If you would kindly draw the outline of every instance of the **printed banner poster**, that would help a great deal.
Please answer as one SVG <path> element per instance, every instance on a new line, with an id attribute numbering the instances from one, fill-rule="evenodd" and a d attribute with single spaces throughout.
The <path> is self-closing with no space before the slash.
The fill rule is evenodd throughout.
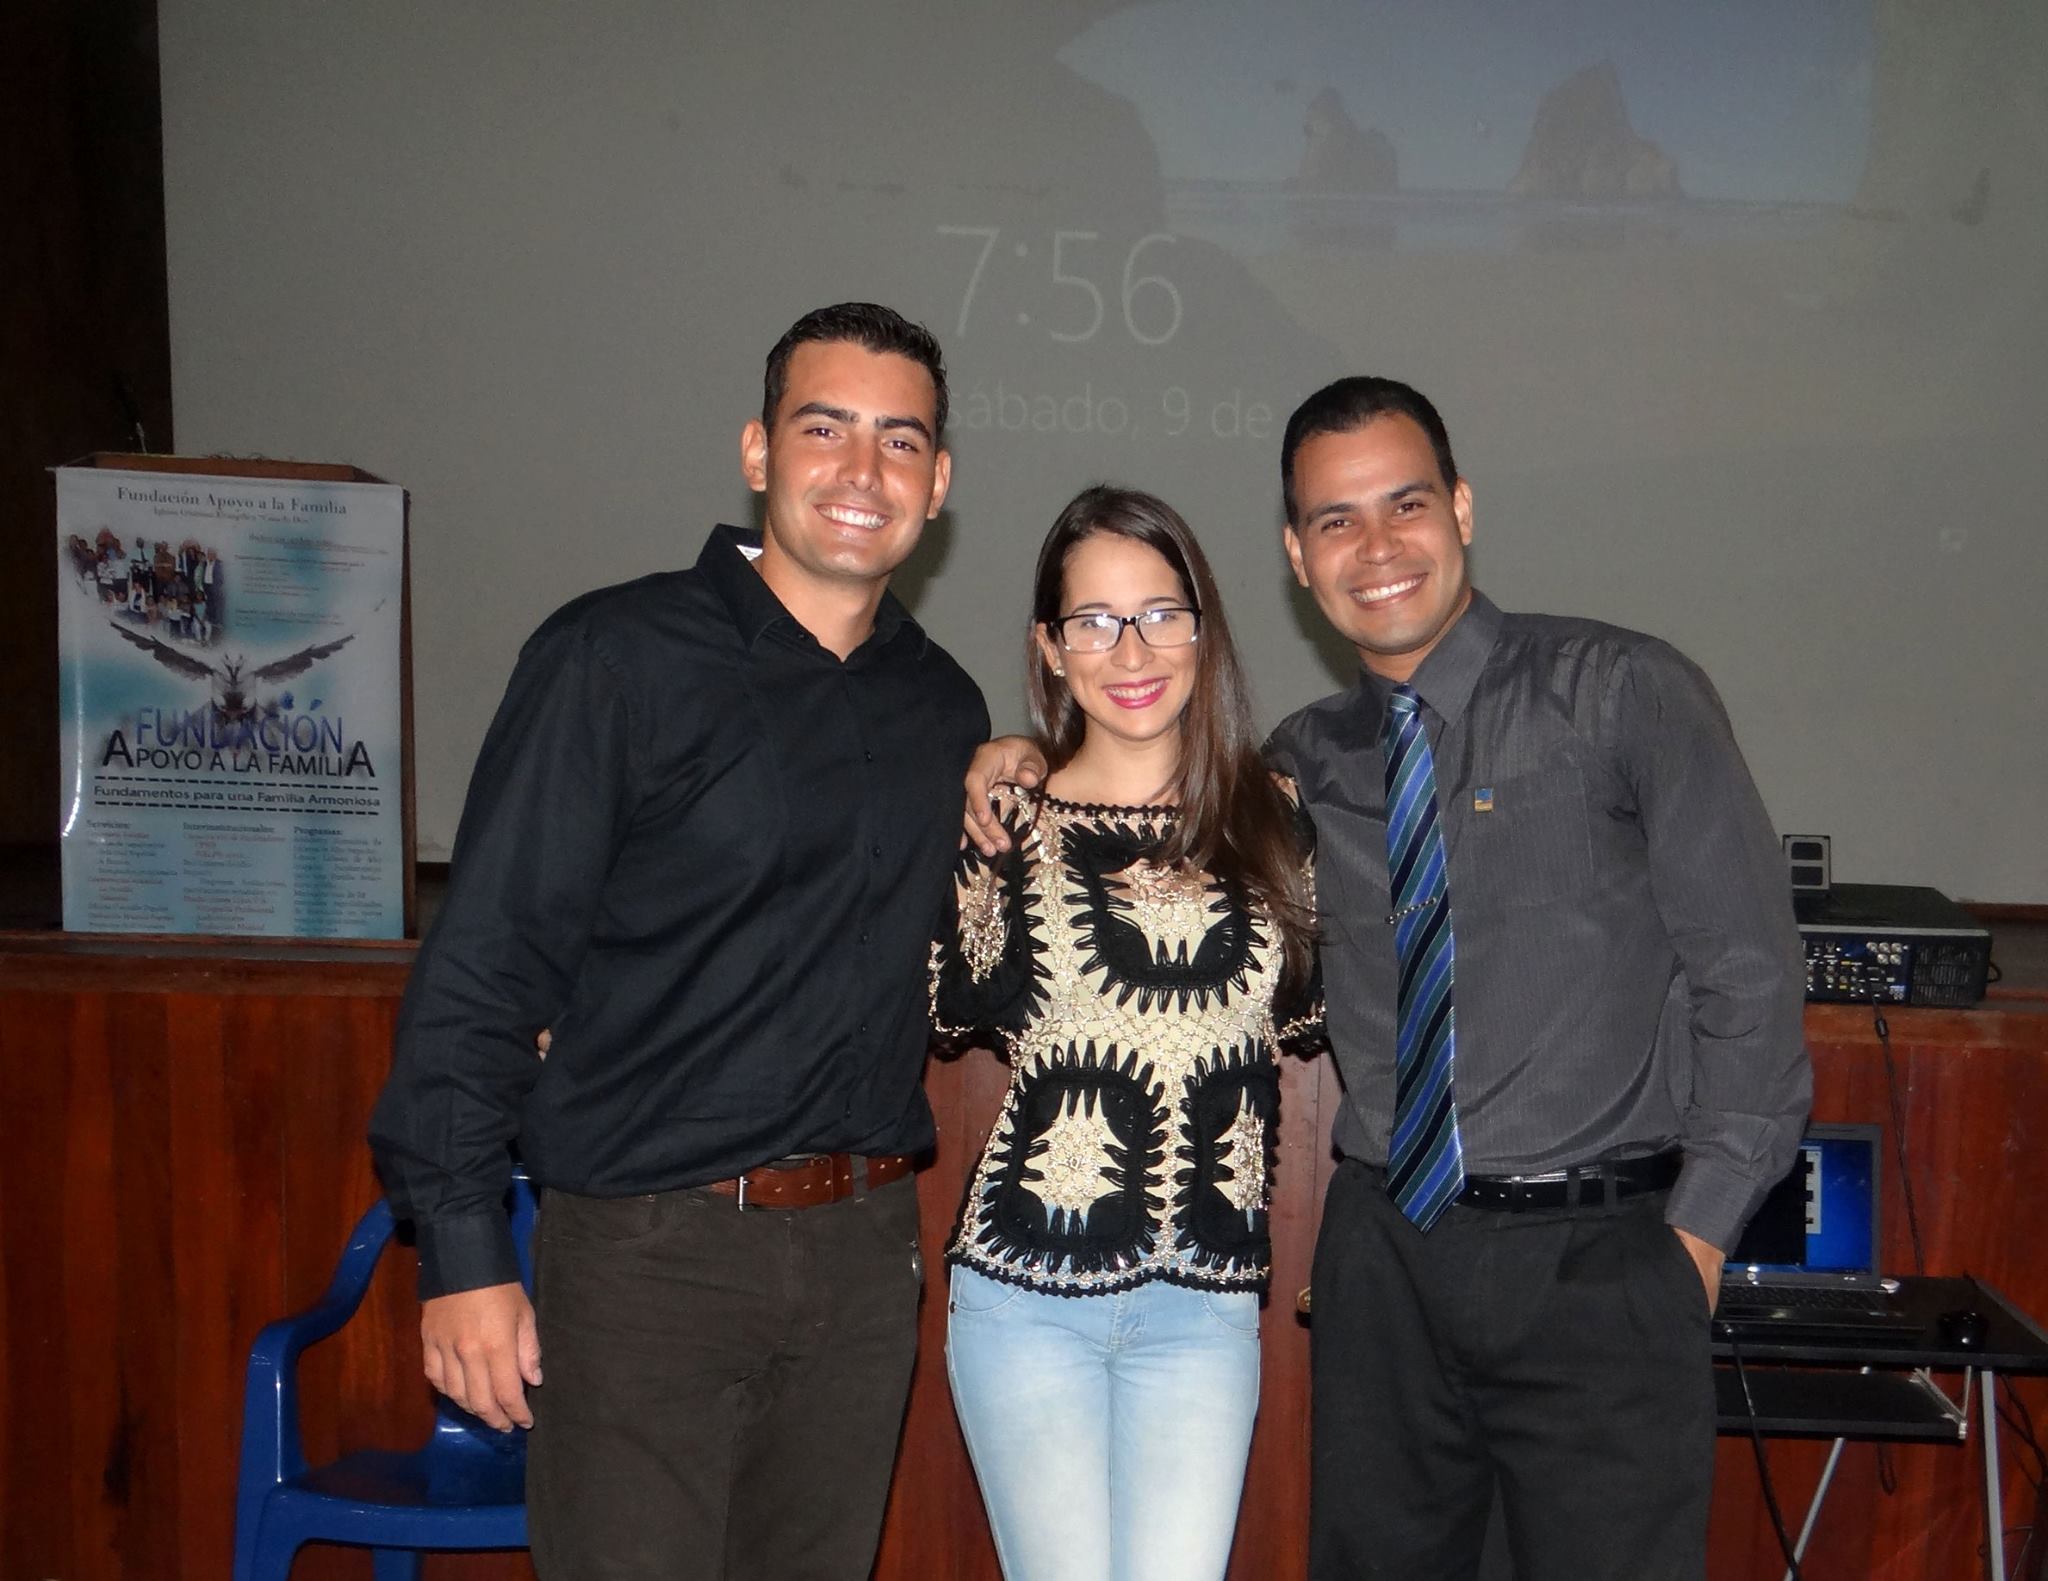
<path id="1" fill-rule="evenodd" d="M 404 843 L 401 778 L 401 627 L 404 497 L 399 486 L 354 482 L 270 481 L 69 467 L 58 471 L 63 917 L 69 931 L 382 938 L 402 937 Z"/>

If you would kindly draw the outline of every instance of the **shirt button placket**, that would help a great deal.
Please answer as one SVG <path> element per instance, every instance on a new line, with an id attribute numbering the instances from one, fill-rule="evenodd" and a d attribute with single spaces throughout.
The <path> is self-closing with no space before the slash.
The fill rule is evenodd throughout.
<path id="1" fill-rule="evenodd" d="M 876 897 L 881 878 L 880 863 L 884 856 L 884 843 L 876 835 L 879 810 L 872 772 L 863 772 L 863 815 L 869 828 L 869 851 L 874 863 L 863 889 L 862 912 L 857 935 L 858 945 L 864 947 L 870 944 L 876 907 Z M 858 742 L 860 761 L 864 771 L 870 771 L 876 759 L 870 720 L 854 696 L 848 695 L 846 716 Z M 869 1046 L 869 1022 L 864 1019 L 857 1026 L 857 1046 L 863 1060 L 872 1056 Z M 867 976 L 865 961 L 855 965 L 858 980 L 864 982 Z M 846 1111 L 851 1118 L 855 1103 L 849 1099 Z"/>

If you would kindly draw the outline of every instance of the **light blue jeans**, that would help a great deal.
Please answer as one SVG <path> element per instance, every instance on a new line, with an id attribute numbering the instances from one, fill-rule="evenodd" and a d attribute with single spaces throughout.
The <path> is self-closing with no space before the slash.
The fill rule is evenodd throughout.
<path id="1" fill-rule="evenodd" d="M 1259 1393 L 1258 1297 L 1251 1292 L 1207 1293 L 1155 1281 L 1120 1294 L 1065 1297 L 1024 1290 L 957 1266 L 952 1269 L 947 1359 L 956 1411 L 974 1464 L 1006 1581 L 1220 1581 L 1228 1562 Z"/>

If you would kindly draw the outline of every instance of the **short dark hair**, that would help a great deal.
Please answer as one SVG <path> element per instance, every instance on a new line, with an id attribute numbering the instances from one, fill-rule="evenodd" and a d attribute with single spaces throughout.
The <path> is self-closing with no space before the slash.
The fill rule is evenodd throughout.
<path id="1" fill-rule="evenodd" d="M 937 443 L 947 420 L 949 404 L 946 374 L 940 347 L 930 331 L 882 305 L 862 302 L 849 302 L 816 309 L 799 318 L 771 349 L 764 370 L 762 423 L 772 431 L 779 406 L 786 390 L 788 365 L 796 347 L 806 343 L 852 342 L 872 352 L 900 354 L 924 367 L 933 381 L 935 398 L 933 443 Z"/>
<path id="2" fill-rule="evenodd" d="M 1095 536 L 1116 536 L 1151 548 L 1165 560 L 1200 619 L 1193 688 L 1182 718 L 1182 749 L 1172 788 L 1183 817 L 1156 856 L 1165 865 L 1187 860 L 1243 887 L 1266 905 L 1281 935 L 1285 979 L 1292 984 L 1307 979 L 1314 933 L 1313 908 L 1298 849 L 1293 809 L 1264 766 L 1253 721 L 1250 693 L 1212 569 L 1186 520 L 1161 498 L 1132 489 L 1100 485 L 1084 489 L 1060 512 L 1040 549 L 1033 581 L 1031 636 L 1026 636 L 1027 696 L 1033 730 L 1052 770 L 1070 763 L 1085 738 L 1087 720 L 1063 676 L 1048 666 L 1034 636 L 1040 629 L 1057 645 L 1068 561 L 1079 544 Z"/>
<path id="3" fill-rule="evenodd" d="M 1332 382 L 1305 399 L 1290 416 L 1284 434 L 1281 461 L 1283 496 L 1287 519 L 1291 524 L 1298 518 L 1293 469 L 1297 450 L 1309 439 L 1327 434 L 1353 432 L 1384 416 L 1406 416 L 1421 426 L 1431 445 L 1446 490 L 1455 488 L 1459 475 L 1445 424 L 1434 405 L 1419 391 L 1401 381 L 1375 376 L 1351 376 Z"/>

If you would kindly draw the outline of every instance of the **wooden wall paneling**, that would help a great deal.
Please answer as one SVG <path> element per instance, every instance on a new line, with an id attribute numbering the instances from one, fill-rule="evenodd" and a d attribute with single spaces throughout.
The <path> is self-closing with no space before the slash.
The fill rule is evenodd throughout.
<path id="1" fill-rule="evenodd" d="M 82 1149 L 77 1162 L 112 1192 L 93 1214 L 97 1226 L 81 1222 L 76 1255 L 95 1260 L 91 1276 L 112 1300 L 114 1335 L 107 1366 L 116 1381 L 115 1414 L 103 1454 L 102 1493 L 113 1512 L 120 1576 L 147 1574 L 169 1535 L 177 1532 L 178 1421 L 183 1381 L 176 1368 L 176 1312 L 166 1295 L 173 1290 L 173 1247 L 179 1221 L 170 1166 L 169 1093 L 173 1000 L 152 996 L 122 996 L 114 1013 L 132 1020 L 130 1045 L 107 1044 L 105 1074 L 111 1090 L 112 1148 L 99 1158 Z"/>
<path id="2" fill-rule="evenodd" d="M 14 1441 L 7 1424 L 19 1420 L 19 1401 L 10 1358 L 29 1347 L 28 1335 L 35 1330 L 15 1318 L 9 1250 L 18 1235 L 24 1248 L 29 1242 L 19 1211 L 12 1219 L 6 1210 L 16 1171 L 7 1163 L 15 1144 L 11 1136 L 9 1149 L 0 1153 L 0 1509 L 5 1509 L 9 1491 L 19 1486 L 14 1467 Z M 25 1095 L 13 1092 L 7 1074 L 13 1067 L 0 1029 L 0 1112 L 13 1118 L 12 1132 L 21 1130 L 22 1110 L 15 1106 Z M 10 1532 L 15 1523 L 0 1521 L 0 1574 L 12 1572 L 17 1558 Z M 14 1339 L 18 1333 L 22 1338 L 18 1347 Z"/>
<path id="3" fill-rule="evenodd" d="M 505 1552 L 441 1553 L 429 1555 L 424 1564 L 424 1581 L 537 1581 L 528 1553 L 522 1550 Z M 310 1570 L 304 1577 L 295 1569 L 292 1581 L 311 1581 Z M 359 1577 L 368 1577 L 368 1571 L 359 1568 L 349 1574 Z M 360 1566 L 362 1556 L 353 1556 Z"/>
<path id="4" fill-rule="evenodd" d="M 1760 1581 L 1781 1576 L 1786 1569 L 1762 1503 L 1751 1444 L 1724 1437 L 1717 1444 L 1714 1496 L 1710 1510 L 1708 1541 L 1708 1575 L 1716 1581 Z M 1787 1527 L 1795 1540 L 1824 1461 L 1827 1446 L 1803 1441 L 1766 1439 L 1766 1457 Z M 1817 1541 L 1803 1567 L 1807 1581 L 1827 1581 L 1826 1554 L 1835 1552 L 1826 1541 Z M 1846 1462 L 1839 1475 L 1846 1480 L 1850 1473 Z"/>
<path id="5" fill-rule="evenodd" d="M 153 960 L 85 947 L 0 949 L 0 1111 L 10 1119 L 10 1147 L 0 1155 L 0 1562 L 0 1577 L 217 1577 L 226 1565 L 244 1357 L 257 1327 L 318 1297 L 352 1223 L 377 1190 L 362 1135 L 387 1063 L 404 957 L 212 959 L 187 949 Z M 1894 1054 L 1930 1272 L 1977 1271 L 2035 1313 L 2048 1310 L 2048 1275 L 2029 1225 L 2048 1182 L 2048 1017 L 2036 1012 L 1893 1012 Z M 877 1581 L 997 1581 L 994 1553 L 944 1380 L 944 1243 L 1007 1079 L 1002 1063 L 979 1051 L 932 1067 L 927 1083 L 941 1135 L 937 1161 L 919 1180 L 927 1279 L 918 1363 Z M 1292 1301 L 1307 1277 L 1340 1085 L 1328 1060 L 1285 1066 L 1274 1207 L 1276 1275 L 1263 1333 L 1264 1393 L 1231 1581 L 1301 1575 L 1306 1541 L 1308 1343 Z M 1847 1450 L 1806 1570 L 1814 1581 L 1958 1581 L 1981 1573 L 1976 1444 L 1888 1449 L 1897 1491 L 1885 1493 L 1875 1447 Z M 307 1356 L 305 1426 L 315 1456 L 418 1438 L 432 1411 L 418 1367 L 413 1255 L 393 1247 L 356 1325 Z M 1821 1119 L 1891 1120 L 1885 1070 L 1865 1010 L 1810 1011 Z M 1746 1443 L 1723 1441 L 1711 1536 L 1716 1581 L 1774 1581 L 1780 1570 Z M 1789 1519 L 1798 1522 L 1826 1446 L 1772 1440 L 1769 1459 Z M 532 1581 L 524 1555 L 438 1556 L 427 1565 L 432 1581 Z M 295 1581 L 368 1581 L 369 1557 L 357 1550 L 307 1549 Z M 1896 1168 L 1887 1187 L 1888 1262 L 1911 1266 Z M 2015 1524 L 2031 1517 L 2020 1455 L 2008 1441 L 2008 1492 Z M 2048 1390 L 2029 1382 L 2021 1394 L 2048 1421 Z"/>
<path id="6" fill-rule="evenodd" d="M 49 1205 L 63 1228 L 55 1269 L 60 1288 L 62 1349 L 59 1364 L 74 1433 L 69 1444 L 64 1482 L 54 1491 L 70 1513 L 68 1574 L 112 1580 L 123 1572 L 119 1541 L 129 1473 L 116 1449 L 124 1436 L 118 1290 L 114 1241 L 121 1207 L 116 1193 L 116 1089 L 112 1051 L 114 1035 L 142 1062 L 160 1042 L 160 1025 L 107 999 L 77 1004 L 62 1122 L 64 1143 L 57 1171 L 58 1199 Z M 108 1024 L 119 1016 L 118 1032 Z"/>
<path id="7" fill-rule="evenodd" d="M 0 1506 L 10 1514 L 0 1522 L 0 1576 L 79 1576 L 72 1550 L 83 1521 L 73 1519 L 75 1448 L 93 1398 L 89 1388 L 73 1387 L 73 1358 L 83 1348 L 69 1321 L 67 1230 L 63 1190 L 72 1119 L 71 1093 L 81 1078 L 74 1050 L 82 1026 L 90 1041 L 98 1018 L 95 1009 L 53 993 L 15 996 L 0 1017 L 0 1113 L 7 1117 L 6 1147 L 0 1150 L 0 1261 L 6 1308 L 0 1322 Z M 103 1363 L 111 1351 L 110 1341 L 98 1351 Z M 98 1488 L 97 1468 L 87 1487 Z"/>
<path id="8" fill-rule="evenodd" d="M 171 1374 L 177 1402 L 177 1462 L 180 1472 L 174 1523 L 180 1542 L 193 1554 L 231 1554 L 233 1508 L 205 1473 L 226 1445 L 238 1449 L 246 1348 L 256 1329 L 279 1313 L 283 1290 L 277 1235 L 281 1214 L 275 1123 L 277 1093 L 275 1051 L 256 1049 L 232 1029 L 258 1001 L 183 993 L 168 997 L 168 1105 L 172 1299 L 166 1316 L 177 1332 Z"/>

